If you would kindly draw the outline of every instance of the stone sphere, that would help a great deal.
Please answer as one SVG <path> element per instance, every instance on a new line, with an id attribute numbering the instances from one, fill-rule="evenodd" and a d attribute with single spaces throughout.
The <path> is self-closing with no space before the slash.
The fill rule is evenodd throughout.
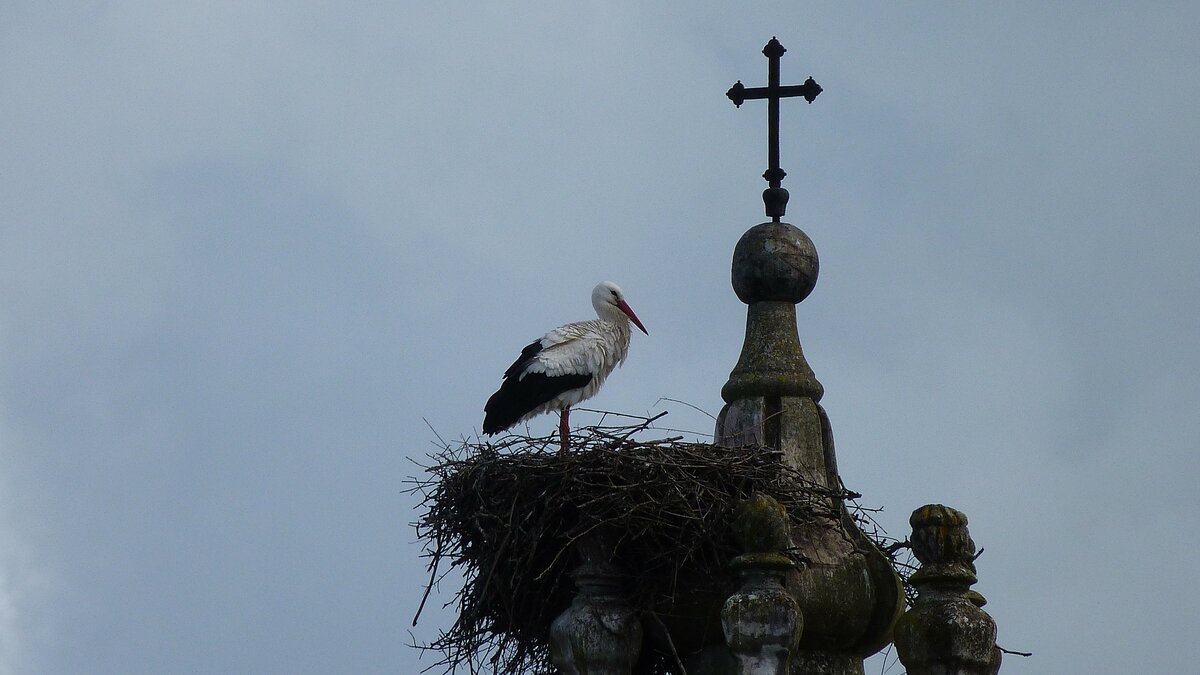
<path id="1" fill-rule="evenodd" d="M 784 301 L 799 303 L 811 293 L 817 281 L 819 265 L 816 249 L 810 238 L 800 229 L 787 223 L 767 222 L 755 226 L 746 231 L 735 247 L 732 266 L 732 285 L 739 299 L 748 304 L 764 301 Z"/>

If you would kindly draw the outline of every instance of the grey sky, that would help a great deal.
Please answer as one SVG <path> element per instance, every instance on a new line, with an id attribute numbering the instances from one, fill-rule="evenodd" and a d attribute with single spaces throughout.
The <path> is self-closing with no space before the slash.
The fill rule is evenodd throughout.
<path id="1" fill-rule="evenodd" d="M 727 282 L 733 243 L 761 218 L 766 112 L 753 102 L 737 110 L 722 95 L 736 78 L 754 86 L 766 79 L 761 47 L 773 34 L 786 46 L 784 81 L 814 76 L 826 89 L 815 104 L 784 104 L 782 161 L 792 198 L 787 219 L 809 233 L 821 254 L 821 281 L 799 310 L 800 334 L 834 425 L 843 477 L 899 536 L 913 507 L 936 500 L 966 511 L 981 547 L 980 578 L 1004 646 L 1037 654 L 1008 660 L 1004 673 L 1186 672 L 1197 664 L 1195 558 L 1199 372 L 1200 137 L 1197 3 L 800 4 L 640 3 L 614 1 L 461 7 L 297 2 L 11 2 L 0 12 L 0 673 L 413 673 L 422 663 L 404 643 L 424 579 L 402 482 L 434 440 L 422 417 L 446 437 L 471 434 L 514 351 L 556 324 L 589 316 L 588 291 L 602 278 L 617 281 L 648 328 L 594 405 L 643 413 L 668 396 L 717 413 L 720 390 L 739 353 L 745 312 Z M 710 432 L 711 421 L 684 406 L 670 405 L 672 425 Z M 431 610 L 415 634 L 429 639 L 449 615 Z"/>

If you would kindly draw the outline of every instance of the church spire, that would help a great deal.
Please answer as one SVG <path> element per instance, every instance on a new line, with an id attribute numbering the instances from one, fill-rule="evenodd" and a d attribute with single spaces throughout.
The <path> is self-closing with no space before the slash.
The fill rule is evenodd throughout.
<path id="1" fill-rule="evenodd" d="M 807 482 L 835 491 L 843 484 L 838 473 L 831 424 L 819 402 L 824 391 L 803 354 L 798 334 L 796 306 L 814 290 L 819 270 L 817 251 L 811 239 L 799 228 L 782 221 L 789 194 L 780 185 L 785 173 L 779 165 L 779 100 L 798 95 L 811 102 L 822 90 L 810 77 L 804 85 L 780 86 L 779 61 L 785 49 L 773 38 L 762 51 L 770 61 L 768 86 L 752 89 L 738 83 L 726 94 L 736 104 L 761 97 L 768 100 L 769 166 L 764 175 L 770 186 L 762 193 L 769 221 L 748 229 L 735 246 L 730 277 L 736 294 L 747 306 L 746 332 L 741 354 L 721 393 L 726 402 L 716 422 L 716 444 L 732 448 L 751 446 L 773 450 Z M 781 573 L 803 630 L 790 657 L 790 672 L 829 675 L 862 675 L 862 658 L 879 650 L 890 640 L 890 628 L 903 608 L 902 584 L 885 556 L 856 525 L 838 497 L 829 497 L 828 506 L 840 516 L 832 522 L 791 524 L 787 549 L 801 556 L 808 564 Z M 777 615 L 789 617 L 793 609 L 788 602 L 775 602 Z"/>

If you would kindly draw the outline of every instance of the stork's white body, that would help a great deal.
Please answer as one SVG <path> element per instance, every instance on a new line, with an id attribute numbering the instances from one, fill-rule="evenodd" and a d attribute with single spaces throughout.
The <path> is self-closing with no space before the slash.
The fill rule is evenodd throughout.
<path id="1" fill-rule="evenodd" d="M 488 434 L 497 433 L 519 422 L 552 410 L 562 411 L 561 433 L 566 446 L 566 417 L 570 407 L 595 395 L 610 373 L 625 361 L 628 353 L 631 320 L 645 333 L 645 329 L 625 302 L 621 289 L 610 282 L 602 282 L 592 292 L 592 302 L 599 318 L 567 324 L 551 331 L 526 347 L 505 373 L 503 385 L 486 403 L 483 431 Z"/>

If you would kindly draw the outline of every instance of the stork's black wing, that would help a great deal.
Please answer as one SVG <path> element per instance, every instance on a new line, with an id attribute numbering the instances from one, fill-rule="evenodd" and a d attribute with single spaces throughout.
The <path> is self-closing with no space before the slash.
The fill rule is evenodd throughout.
<path id="1" fill-rule="evenodd" d="M 539 339 L 524 348 L 515 362 L 505 371 L 504 380 L 499 390 L 490 397 L 485 405 L 485 418 L 483 424 L 483 433 L 490 435 L 505 430 L 518 422 L 522 417 L 564 392 L 586 386 L 592 379 L 591 373 L 548 376 L 543 373 L 524 373 L 525 369 L 543 348 L 542 340 Z"/>

